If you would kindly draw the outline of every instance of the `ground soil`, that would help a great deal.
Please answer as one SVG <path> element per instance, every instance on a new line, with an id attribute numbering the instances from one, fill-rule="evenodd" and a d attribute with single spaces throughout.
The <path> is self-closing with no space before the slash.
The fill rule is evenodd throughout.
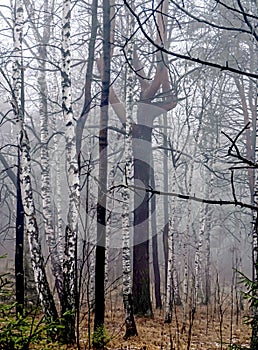
<path id="1" fill-rule="evenodd" d="M 232 312 L 230 305 L 225 306 L 221 309 L 210 306 L 198 306 L 194 318 L 192 330 L 190 346 L 188 348 L 189 334 L 189 320 L 187 323 L 185 329 L 182 329 L 182 308 L 178 307 L 174 310 L 171 324 L 164 324 L 164 310 L 155 310 L 153 318 L 135 317 L 139 336 L 124 340 L 125 330 L 123 318 L 123 309 L 114 307 L 106 311 L 106 324 L 107 334 L 110 340 L 106 345 L 106 350 L 132 350 L 136 349 L 141 350 L 170 350 L 201 349 L 206 350 L 221 349 L 238 349 L 248 347 L 250 340 L 250 326 L 243 321 L 248 312 L 248 307 L 246 311 Z M 85 341 L 81 341 L 82 349 L 88 349 L 88 343 L 87 336 L 85 336 Z M 86 323 L 83 328 L 85 333 Z"/>

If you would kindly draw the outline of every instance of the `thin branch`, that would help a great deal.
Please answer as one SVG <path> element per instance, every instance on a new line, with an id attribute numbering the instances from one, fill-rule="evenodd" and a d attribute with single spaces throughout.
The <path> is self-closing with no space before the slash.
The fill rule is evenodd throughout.
<path id="1" fill-rule="evenodd" d="M 236 200 L 232 201 L 228 200 L 221 200 L 223 199 L 216 200 L 208 199 L 197 197 L 194 195 L 189 195 L 173 192 L 168 192 L 156 190 L 151 188 L 147 188 L 140 186 L 131 185 L 127 186 L 123 184 L 113 186 L 110 190 L 127 187 L 132 190 L 138 190 L 143 191 L 147 193 L 151 193 L 153 195 L 158 195 L 174 197 L 185 200 L 191 200 L 196 202 L 222 206 L 223 205 L 231 205 L 238 206 L 242 208 L 247 208 L 252 210 L 256 210 L 258 213 L 258 207 L 250 204 L 244 203 L 240 201 Z"/>
<path id="2" fill-rule="evenodd" d="M 137 22 L 142 33 L 149 42 L 159 50 L 167 54 L 178 58 L 183 59 L 194 62 L 201 65 L 207 66 L 218 69 L 222 71 L 227 71 L 254 78 L 258 80 L 258 74 L 253 73 L 244 71 L 241 70 L 233 67 L 230 67 L 227 61 L 224 66 L 213 62 L 207 61 L 194 57 L 169 50 L 155 42 L 147 33 L 144 29 L 142 24 L 138 16 L 134 11 L 129 5 L 127 0 L 122 0 L 124 1 L 124 3 L 136 19 Z"/>

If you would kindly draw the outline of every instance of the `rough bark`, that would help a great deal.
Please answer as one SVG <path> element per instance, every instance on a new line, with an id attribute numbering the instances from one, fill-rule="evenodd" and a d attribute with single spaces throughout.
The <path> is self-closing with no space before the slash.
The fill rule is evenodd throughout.
<path id="1" fill-rule="evenodd" d="M 134 310 L 135 314 L 148 316 L 152 316 L 152 308 L 150 294 L 149 258 L 149 194 L 144 191 L 137 191 L 134 197 L 134 231 L 133 254 L 133 284 Z M 135 185 L 141 184 L 147 189 L 149 185 L 150 162 L 152 129 L 150 126 L 138 123 L 139 124 L 133 125 L 133 142 L 134 164 L 134 181 Z"/>
<path id="2" fill-rule="evenodd" d="M 63 0 L 62 35 L 62 67 L 61 71 L 62 77 L 62 108 L 65 125 L 66 159 L 67 179 L 68 183 L 69 199 L 67 219 L 67 225 L 65 231 L 65 240 L 63 270 L 63 287 L 61 305 L 61 309 L 64 327 L 63 334 L 63 341 L 66 343 L 75 343 L 75 332 L 77 289 L 77 246 L 79 199 L 79 177 L 77 157 L 76 147 L 75 124 L 75 120 L 73 114 L 71 99 L 71 88 L 70 67 L 71 63 L 70 38 L 71 0 Z"/>
<path id="3" fill-rule="evenodd" d="M 123 246 L 122 247 L 123 277 L 123 298 L 125 314 L 125 319 L 126 331 L 124 337 L 126 339 L 131 336 L 138 335 L 134 319 L 133 312 L 132 287 L 131 274 L 131 250 L 130 227 L 131 197 L 129 188 L 125 186 L 122 193 L 123 204 L 122 221 Z M 124 159 L 125 157 L 124 178 L 125 185 L 131 182 L 133 171 L 132 135 L 133 111 L 133 83 L 134 85 L 133 73 L 130 66 L 127 69 L 126 96 L 126 125 L 125 146 Z M 133 48 L 133 43 L 132 41 L 128 44 L 127 55 L 129 65 L 132 64 Z M 129 37 L 133 31 L 134 23 L 130 17 L 128 18 L 129 24 Z"/>
<path id="4" fill-rule="evenodd" d="M 25 219 L 25 226 L 30 248 L 32 266 L 39 299 L 42 306 L 44 315 L 48 323 L 49 322 L 55 321 L 59 318 L 57 312 L 52 293 L 49 287 L 45 270 L 45 264 L 41 249 L 41 246 L 39 240 L 39 231 L 36 219 L 36 215 L 31 182 L 31 175 L 29 147 L 29 141 L 25 130 L 20 130 L 20 140 L 19 144 L 21 155 L 21 164 L 20 175 L 23 204 Z"/>
<path id="5" fill-rule="evenodd" d="M 17 124 L 19 129 L 18 134 L 23 126 L 24 99 L 24 95 L 22 94 L 23 84 L 22 57 L 22 52 L 23 18 L 23 6 L 22 1 L 16 1 L 15 7 L 14 30 L 13 38 L 14 42 L 14 51 L 13 74 L 13 106 Z M 24 227 L 24 216 L 22 196 L 20 183 L 21 167 L 20 156 L 21 158 L 21 152 L 18 148 L 18 160 L 17 183 L 17 200 L 16 233 L 15 263 L 16 289 L 16 299 L 17 305 L 16 312 L 22 314 L 24 305 L 24 278 L 23 257 Z"/>
<path id="6" fill-rule="evenodd" d="M 185 232 L 183 240 L 183 254 L 184 266 L 183 289 L 183 318 L 182 331 L 184 331 L 186 326 L 187 315 L 189 298 L 189 287 L 190 283 L 189 270 L 190 257 L 189 256 L 189 248 L 191 240 L 191 233 L 190 235 L 191 227 L 191 220 L 192 202 L 188 200 L 187 207 L 187 212 L 186 217 L 187 215 L 186 221 L 187 220 Z M 195 135 L 195 142 L 193 152 L 193 156 L 190 162 L 189 169 L 188 192 L 191 196 L 192 191 L 195 157 L 197 149 L 198 140 L 199 140 L 202 121 L 203 114 L 202 116 L 203 111 L 201 111 L 201 115 L 199 117 L 199 123 L 198 128 Z M 192 300 L 192 304 L 191 306 L 192 310 L 195 310 L 194 300 Z"/>
<path id="7" fill-rule="evenodd" d="M 30 249 L 32 266 L 37 290 L 40 302 L 42 306 L 44 315 L 47 322 L 56 321 L 58 316 L 54 301 L 53 296 L 50 290 L 45 271 L 45 265 L 39 241 L 39 232 L 37 222 L 31 182 L 31 173 L 29 140 L 26 132 L 24 128 L 24 99 L 23 78 L 24 78 L 22 49 L 23 29 L 23 2 L 19 0 L 15 2 L 14 42 L 14 52 L 13 75 L 13 104 L 18 130 L 18 145 L 20 156 L 19 170 L 21 191 L 25 222 L 25 227 Z"/>
<path id="8" fill-rule="evenodd" d="M 17 194 L 16 201 L 16 237 L 15 260 L 15 279 L 16 297 L 16 301 L 17 305 L 16 308 L 16 312 L 17 316 L 23 314 L 24 304 L 25 287 L 24 274 L 24 263 L 23 259 L 24 253 L 24 214 L 20 181 L 20 152 L 18 149 L 18 166 L 17 173 L 16 196 Z"/>
<path id="9" fill-rule="evenodd" d="M 137 120 L 137 124 L 133 126 L 133 145 L 134 167 L 134 186 L 141 185 L 147 188 L 150 184 L 150 155 L 152 150 L 151 141 L 153 123 L 156 117 L 167 111 L 171 110 L 176 106 L 177 102 L 176 96 L 171 91 L 171 82 L 168 76 L 168 70 L 166 64 L 166 57 L 157 52 L 157 63 L 155 75 L 151 83 L 144 81 L 145 77 L 144 69 L 141 67 L 136 53 L 134 59 L 134 65 L 139 72 L 139 66 L 141 76 L 137 76 L 141 86 L 141 100 L 144 104 L 138 106 Z M 150 297 L 149 274 L 149 195 L 144 191 L 138 191 L 135 195 L 134 214 L 134 237 L 133 280 L 134 310 L 136 314 L 143 315 L 152 315 L 152 310 Z M 159 12 L 156 19 L 158 28 L 157 31 L 157 38 L 158 42 L 166 46 L 167 26 L 167 19 L 166 14 L 168 10 L 168 1 L 166 0 L 160 4 Z M 155 97 L 161 86 L 166 96 L 163 101 L 156 102 Z"/>
<path id="10" fill-rule="evenodd" d="M 58 251 L 58 246 L 54 226 L 54 222 L 51 199 L 50 163 L 48 143 L 49 137 L 49 117 L 48 102 L 47 71 L 47 54 L 46 45 L 48 44 L 50 36 L 50 19 L 48 1 L 44 0 L 44 21 L 45 25 L 43 31 L 41 43 L 39 47 L 39 71 L 38 75 L 39 95 L 40 134 L 41 140 L 41 184 L 42 206 L 44 225 L 46 240 L 49 250 L 51 264 L 51 268 L 55 281 L 55 286 L 59 297 L 61 300 L 62 278 L 62 274 Z"/>
<path id="11" fill-rule="evenodd" d="M 174 274 L 175 268 L 174 263 L 175 265 L 174 250 L 174 244 L 175 222 L 175 210 L 177 202 L 176 198 L 171 209 L 171 217 L 168 224 L 169 231 L 168 232 L 168 260 L 167 265 L 166 288 L 166 293 L 165 316 L 165 323 L 171 323 L 172 317 L 172 307 L 174 300 Z M 175 188 L 176 178 L 175 169 L 173 175 L 172 180 L 172 184 L 171 184 L 173 191 Z"/>

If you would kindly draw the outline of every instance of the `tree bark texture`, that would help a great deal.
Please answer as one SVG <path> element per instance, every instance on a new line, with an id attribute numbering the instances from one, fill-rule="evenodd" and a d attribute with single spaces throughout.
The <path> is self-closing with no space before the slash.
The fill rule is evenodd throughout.
<path id="1" fill-rule="evenodd" d="M 133 254 L 133 285 L 134 307 L 134 313 L 139 315 L 152 316 L 152 308 L 150 294 L 149 256 L 149 194 L 144 191 L 137 191 L 134 197 L 134 231 Z M 134 181 L 135 185 L 141 184 L 147 189 L 149 185 L 150 173 L 150 156 L 152 149 L 151 143 L 152 129 L 150 126 L 138 123 L 138 124 L 133 125 L 133 143 L 134 165 Z"/>
<path id="2" fill-rule="evenodd" d="M 16 312 L 17 316 L 23 314 L 24 304 L 25 287 L 24 272 L 24 258 L 23 260 L 24 252 L 24 211 L 23 206 L 21 189 L 20 180 L 20 150 L 18 150 L 18 166 L 17 173 L 16 196 L 17 194 L 16 201 L 16 236 L 15 259 L 15 277 L 16 297 L 16 301 L 17 305 L 16 308 Z"/>
<path id="3" fill-rule="evenodd" d="M 70 72 L 71 58 L 70 43 L 71 29 L 70 25 L 71 15 L 71 1 L 63 0 L 62 35 L 62 68 L 61 72 L 62 76 L 62 109 L 64 118 L 65 126 L 66 158 L 67 179 L 68 183 L 69 199 L 67 219 L 67 223 L 65 231 L 64 261 L 63 264 L 63 287 L 61 305 L 62 317 L 63 315 L 64 329 L 63 334 L 65 343 L 75 343 L 75 330 L 77 290 L 77 247 L 78 223 L 79 201 L 79 176 L 76 146 L 76 140 L 75 129 L 76 123 L 73 114 L 71 98 L 71 83 Z"/>
<path id="4" fill-rule="evenodd" d="M 45 25 L 43 30 L 42 41 L 38 50 L 39 56 L 39 72 L 38 76 L 39 94 L 39 104 L 40 126 L 41 148 L 41 184 L 42 206 L 45 233 L 47 245 L 48 246 L 51 264 L 51 268 L 55 281 L 55 286 L 59 297 L 61 300 L 62 278 L 62 274 L 58 251 L 58 246 L 54 226 L 54 220 L 52 208 L 51 197 L 50 163 L 48 142 L 49 140 L 49 117 L 48 102 L 47 71 L 46 67 L 47 55 L 46 45 L 48 44 L 50 36 L 50 19 L 48 1 L 44 0 L 44 21 Z"/>
<path id="5" fill-rule="evenodd" d="M 18 145 L 20 156 L 20 167 L 19 171 L 20 177 L 20 182 L 22 198 L 22 204 L 24 212 L 26 234 L 28 238 L 31 256 L 32 266 L 39 299 L 43 309 L 43 312 L 47 322 L 56 321 L 58 316 L 54 301 L 53 296 L 50 290 L 45 271 L 45 265 L 39 240 L 39 232 L 36 217 L 36 213 L 31 182 L 31 164 L 29 141 L 27 134 L 24 128 L 24 104 L 23 75 L 24 74 L 23 67 L 22 42 L 23 38 L 23 2 L 19 0 L 15 4 L 14 42 L 14 53 L 15 51 L 13 67 L 13 104 L 18 130 Z"/>
<path id="6" fill-rule="evenodd" d="M 122 219 L 123 242 L 122 251 L 123 273 L 123 298 L 125 314 L 125 319 L 126 331 L 124 337 L 126 339 L 131 336 L 138 335 L 134 318 L 133 311 L 132 286 L 131 273 L 131 241 L 130 236 L 131 198 L 131 194 L 128 186 L 125 186 L 122 193 L 123 204 Z M 133 76 L 133 72 L 131 67 L 133 55 L 133 41 L 128 43 L 127 52 L 127 57 L 129 65 L 127 69 L 126 96 L 126 124 L 125 147 L 124 156 L 125 160 L 124 175 L 124 180 L 125 184 L 130 184 L 133 173 L 133 162 L 132 139 L 133 108 L 133 87 L 134 81 Z M 128 20 L 129 32 L 130 37 L 134 27 L 134 20 L 129 16 Z"/>

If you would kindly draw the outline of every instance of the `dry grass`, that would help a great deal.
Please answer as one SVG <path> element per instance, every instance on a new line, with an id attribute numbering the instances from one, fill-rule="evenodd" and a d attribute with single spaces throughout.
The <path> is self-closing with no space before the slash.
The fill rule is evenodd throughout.
<path id="1" fill-rule="evenodd" d="M 174 310 L 171 324 L 164 324 L 164 310 L 155 310 L 153 318 L 145 318 L 135 317 L 139 336 L 124 340 L 123 337 L 125 332 L 123 308 L 115 303 L 112 307 L 108 306 L 106 312 L 106 325 L 107 333 L 110 339 L 106 346 L 106 350 L 186 350 L 189 337 L 189 321 L 186 326 L 186 330 L 182 333 L 182 308 L 178 307 Z M 238 323 L 236 313 L 233 313 L 233 321 L 231 323 L 230 304 L 224 305 L 223 316 L 223 321 L 221 322 L 218 311 L 211 306 L 198 306 L 195 316 L 192 331 L 190 350 L 211 350 L 215 349 L 226 350 L 230 349 L 230 339 L 234 350 L 249 346 L 250 336 L 250 327 L 243 322 L 243 317 L 247 312 L 243 311 L 238 316 Z M 85 319 L 80 325 L 80 346 L 81 350 L 89 349 L 88 334 L 87 330 L 88 325 Z M 54 347 L 50 345 L 43 349 L 58 349 L 63 350 L 67 349 L 76 350 L 76 346 L 71 347 L 56 345 Z M 95 315 L 91 314 L 92 321 Z M 92 333 L 92 323 L 91 321 L 91 335 Z M 39 346 L 31 348 L 39 349 Z"/>
<path id="2" fill-rule="evenodd" d="M 153 318 L 136 318 L 137 329 L 139 336 L 130 339 L 126 341 L 123 338 L 124 333 L 123 314 L 121 310 L 114 311 L 108 310 L 106 317 L 106 325 L 108 332 L 111 337 L 111 341 L 107 346 L 108 349 L 129 349 L 166 350 L 182 350 L 187 349 L 187 345 L 189 337 L 189 322 L 184 332 L 181 331 L 182 325 L 182 308 L 178 306 L 173 315 L 172 324 L 164 324 L 164 311 L 156 311 Z M 211 307 L 199 306 L 196 311 L 192 330 L 191 343 L 189 349 L 203 349 L 207 350 L 220 349 L 229 349 L 230 342 L 235 345 L 246 347 L 249 345 L 250 335 L 250 327 L 243 322 L 244 313 L 240 314 L 238 325 L 235 313 L 233 317 L 232 327 L 231 328 L 230 313 L 226 308 L 223 315 L 223 321 L 221 322 L 216 310 Z"/>

